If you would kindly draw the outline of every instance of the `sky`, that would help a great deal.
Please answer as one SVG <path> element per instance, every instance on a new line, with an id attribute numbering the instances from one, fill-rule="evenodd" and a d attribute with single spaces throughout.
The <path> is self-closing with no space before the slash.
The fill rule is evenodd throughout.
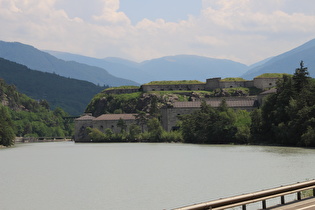
<path id="1" fill-rule="evenodd" d="M 60 51 L 74 53 L 98 58 L 113 57 L 118 57 L 138 62 L 159 57 L 183 54 L 205 56 L 213 58 L 228 59 L 249 65 L 275 55 L 281 54 L 315 38 L 315 0 L 310 0 L 0 0 L 0 40 L 11 42 L 15 41 L 31 45 L 39 49 Z"/>

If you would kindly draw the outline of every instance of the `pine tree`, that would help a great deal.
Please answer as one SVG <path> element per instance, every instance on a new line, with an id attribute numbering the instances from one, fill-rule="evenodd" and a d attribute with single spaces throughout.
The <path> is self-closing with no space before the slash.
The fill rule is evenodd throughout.
<path id="1" fill-rule="evenodd" d="M 125 121 L 121 118 L 120 118 L 117 123 L 117 128 L 118 126 L 121 130 L 121 134 L 122 133 L 126 131 L 127 125 Z"/>
<path id="2" fill-rule="evenodd" d="M 304 67 L 304 63 L 302 60 L 300 63 L 300 68 L 297 68 L 293 76 L 293 84 L 294 88 L 297 93 L 300 93 L 305 86 L 306 88 L 309 82 L 309 78 L 311 78 L 307 75 L 309 75 L 308 68 L 306 67 Z"/>

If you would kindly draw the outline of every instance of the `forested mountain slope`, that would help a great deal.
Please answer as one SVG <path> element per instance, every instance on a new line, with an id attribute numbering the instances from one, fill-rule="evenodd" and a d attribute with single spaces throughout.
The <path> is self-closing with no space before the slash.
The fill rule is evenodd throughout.
<path id="1" fill-rule="evenodd" d="M 44 99 L 48 101 L 52 109 L 60 107 L 70 114 L 73 115 L 79 115 L 84 112 L 87 105 L 93 97 L 94 95 L 98 93 L 106 87 L 101 87 L 89 82 L 75 79 L 71 79 L 59 76 L 55 74 L 48 73 L 32 70 L 22 65 L 0 58 L 0 78 L 4 79 L 6 83 L 15 85 L 20 92 L 25 94 L 34 99 L 38 100 L 42 100 Z"/>

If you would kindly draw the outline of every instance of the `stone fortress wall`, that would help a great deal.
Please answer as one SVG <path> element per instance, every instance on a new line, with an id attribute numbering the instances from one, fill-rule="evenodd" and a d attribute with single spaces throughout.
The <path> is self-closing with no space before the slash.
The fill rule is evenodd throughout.
<path id="1" fill-rule="evenodd" d="M 153 91 L 175 91 L 188 90 L 186 91 L 194 90 L 196 91 L 201 90 L 205 90 L 205 83 L 200 83 L 202 84 L 186 84 L 162 85 L 142 85 L 141 87 L 142 91 L 146 92 Z"/>
<path id="2" fill-rule="evenodd" d="M 157 85 L 143 84 L 140 88 L 126 89 L 118 89 L 120 88 L 115 89 L 105 90 L 104 92 L 108 94 L 120 94 L 137 92 L 141 91 L 145 92 L 154 91 L 199 91 L 203 90 L 207 91 L 216 89 L 221 88 L 234 88 L 243 87 L 247 88 L 254 87 L 264 90 L 264 89 L 268 89 L 275 86 L 279 78 L 254 78 L 254 80 L 242 81 L 224 81 L 219 77 L 217 78 L 211 78 L 206 80 L 206 83 L 192 84 L 175 84 Z"/>
<path id="3" fill-rule="evenodd" d="M 105 93 L 110 94 L 126 94 L 130 93 L 139 92 L 139 88 L 135 88 L 125 89 L 116 88 L 114 89 L 108 89 L 104 90 Z"/>
<path id="4" fill-rule="evenodd" d="M 223 81 L 219 78 L 211 78 L 206 80 L 206 83 L 192 84 L 147 85 L 143 85 L 139 88 L 126 89 L 122 88 L 118 88 L 106 90 L 103 92 L 110 94 L 117 94 L 130 93 L 142 91 L 144 92 L 153 91 L 187 91 L 212 90 L 220 88 L 255 87 L 263 90 L 265 89 L 269 89 L 275 86 L 279 78 L 256 78 L 250 81 Z M 86 128 L 91 127 L 98 128 L 101 132 L 105 132 L 106 128 L 110 128 L 115 132 L 119 132 L 119 128 L 117 127 L 117 123 L 120 118 L 124 120 L 128 126 L 135 122 L 134 115 L 133 117 L 127 116 L 127 114 L 114 115 L 117 118 L 113 118 L 112 114 L 106 114 L 95 118 L 91 114 L 87 114 L 75 120 L 75 141 L 80 141 L 84 142 L 91 141 L 91 139 L 88 135 Z M 161 109 L 161 119 L 163 128 L 167 131 L 171 131 L 172 129 L 176 128 L 176 124 L 179 120 L 179 116 L 192 113 L 200 108 L 200 101 L 190 102 L 176 102 L 170 107 L 165 107 Z M 264 94 L 259 97 L 230 97 L 225 99 L 228 106 L 234 109 L 252 110 L 258 107 L 262 103 Z M 206 103 L 216 108 L 224 100 L 221 98 L 216 98 L 212 99 L 208 99 Z M 269 91 L 274 91 L 274 89 L 270 89 Z"/>

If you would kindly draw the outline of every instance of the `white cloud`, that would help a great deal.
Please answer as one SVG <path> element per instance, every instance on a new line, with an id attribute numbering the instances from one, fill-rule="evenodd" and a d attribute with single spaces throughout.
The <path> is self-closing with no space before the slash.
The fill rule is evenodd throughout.
<path id="1" fill-rule="evenodd" d="M 128 16 L 119 10 L 119 0 L 89 0 L 90 7 L 88 16 L 79 14 L 84 5 L 80 6 L 76 12 L 70 13 L 72 7 L 61 4 L 63 0 L 0 0 L 0 23 L 3 29 L 0 35 L 0 40 L 11 41 L 18 41 L 33 45 L 38 48 L 65 51 L 98 57 L 115 56 L 133 59 L 138 61 L 162 56 L 180 54 L 194 54 L 212 57 L 232 59 L 246 63 L 250 63 L 281 53 L 315 37 L 315 15 L 311 12 L 303 13 L 303 7 L 308 12 L 313 0 L 299 0 L 299 8 L 295 11 L 296 1 L 290 0 L 203 0 L 203 8 L 199 16 L 191 16 L 187 19 L 176 22 L 168 22 L 162 19 L 154 20 L 144 19 L 133 26 Z M 76 1 L 82 4 L 87 1 Z"/>
<path id="2" fill-rule="evenodd" d="M 129 18 L 122 12 L 118 12 L 119 6 L 119 0 L 103 0 L 104 5 L 102 13 L 100 16 L 93 16 L 93 19 L 97 21 L 102 21 L 106 23 L 113 24 L 122 24 L 120 23 L 126 24 L 130 24 L 131 22 Z"/>

